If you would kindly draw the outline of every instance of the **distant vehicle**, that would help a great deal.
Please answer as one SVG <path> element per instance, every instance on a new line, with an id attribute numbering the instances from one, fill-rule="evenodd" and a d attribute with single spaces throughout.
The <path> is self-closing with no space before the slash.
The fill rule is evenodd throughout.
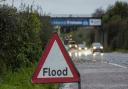
<path id="1" fill-rule="evenodd" d="M 75 41 L 72 40 L 68 42 L 69 49 L 73 48 L 77 49 L 78 47 L 78 46 Z"/>
<path id="2" fill-rule="evenodd" d="M 77 56 L 77 52 L 76 52 L 78 48 L 78 46 L 75 41 L 74 42 L 71 38 L 68 42 L 67 48 L 68 46 L 68 52 L 70 57 L 74 57 Z"/>
<path id="3" fill-rule="evenodd" d="M 92 46 L 92 53 L 97 52 L 103 52 L 103 45 L 102 47 L 101 43 L 95 42 L 97 43 L 93 43 Z"/>
<path id="4" fill-rule="evenodd" d="M 84 56 L 86 56 L 87 46 L 86 48 L 85 44 L 78 44 L 78 55 L 79 57 Z"/>
<path id="5" fill-rule="evenodd" d="M 87 50 L 87 47 L 83 44 L 79 44 L 78 47 L 79 50 Z"/>

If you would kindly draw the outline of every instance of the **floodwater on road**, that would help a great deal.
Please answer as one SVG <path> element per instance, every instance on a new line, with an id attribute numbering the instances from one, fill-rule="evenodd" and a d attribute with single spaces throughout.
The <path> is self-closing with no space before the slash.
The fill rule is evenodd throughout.
<path id="1" fill-rule="evenodd" d="M 83 78 L 82 77 L 82 82 L 84 82 L 84 84 L 82 84 L 82 89 L 114 89 L 128 89 L 128 85 L 127 76 L 126 78 L 128 71 L 128 53 L 119 53 L 115 52 L 111 53 L 98 53 L 92 54 L 88 49 L 87 53 L 83 53 L 87 55 L 80 54 L 82 55 L 78 56 L 72 57 L 72 59 L 74 63 L 77 67 L 79 71 Z M 74 86 L 78 86 L 78 84 L 76 83 L 69 83 L 65 84 L 64 85 L 64 86 L 69 85 L 66 87 L 62 87 L 59 89 L 78 89 L 72 87 Z M 72 84 L 73 86 L 71 86 Z"/>
<path id="2" fill-rule="evenodd" d="M 119 64 L 119 65 L 128 67 L 128 53 L 120 53 L 114 52 L 116 53 L 105 53 L 104 55 L 104 59 L 110 62 L 111 63 Z"/>

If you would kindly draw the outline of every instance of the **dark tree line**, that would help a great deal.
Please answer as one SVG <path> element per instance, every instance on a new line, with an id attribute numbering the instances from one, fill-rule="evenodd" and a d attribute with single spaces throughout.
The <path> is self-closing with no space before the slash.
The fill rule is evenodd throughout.
<path id="1" fill-rule="evenodd" d="M 49 22 L 50 17 L 40 16 L 36 10 L 33 10 L 32 6 L 30 7 L 26 7 L 26 9 L 22 11 L 18 11 L 15 7 L 11 7 L 6 5 L 0 5 L 0 74 L 5 73 L 8 69 L 14 71 L 23 66 L 30 66 L 35 63 L 36 63 L 40 56 L 44 47 L 44 46 L 47 42 L 48 37 L 52 31 L 52 27 Z"/>
<path id="2" fill-rule="evenodd" d="M 128 36 L 127 38 L 128 34 L 128 3 L 124 2 L 118 2 L 120 1 L 116 2 L 113 6 L 109 6 L 107 10 L 105 11 L 101 9 L 97 9 L 95 13 L 94 12 L 93 16 L 100 17 L 102 18 L 103 26 L 104 33 L 105 31 L 107 34 L 107 41 L 106 39 L 108 47 L 109 48 L 113 50 L 122 49 L 126 49 L 127 51 L 128 47 Z"/>

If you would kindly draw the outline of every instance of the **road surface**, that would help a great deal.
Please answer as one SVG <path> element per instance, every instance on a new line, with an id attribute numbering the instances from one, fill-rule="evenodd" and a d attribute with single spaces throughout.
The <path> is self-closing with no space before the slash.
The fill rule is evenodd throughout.
<path id="1" fill-rule="evenodd" d="M 88 55 L 82 55 L 79 57 L 73 57 L 73 60 L 81 76 L 81 89 L 128 89 L 128 54 L 120 53 L 109 53 L 99 54 L 92 55 L 90 51 L 90 54 L 88 51 Z M 69 83 L 68 86 L 68 88 L 62 87 L 59 89 L 78 89 L 78 87 L 74 88 L 74 86 L 78 86 L 77 83 L 73 84 L 74 83 Z"/>

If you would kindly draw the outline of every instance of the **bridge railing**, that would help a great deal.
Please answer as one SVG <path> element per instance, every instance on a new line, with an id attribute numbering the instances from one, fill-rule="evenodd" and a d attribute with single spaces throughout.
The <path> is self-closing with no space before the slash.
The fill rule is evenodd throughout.
<path id="1" fill-rule="evenodd" d="M 51 14 L 50 17 L 93 17 L 91 15 L 83 14 Z"/>

